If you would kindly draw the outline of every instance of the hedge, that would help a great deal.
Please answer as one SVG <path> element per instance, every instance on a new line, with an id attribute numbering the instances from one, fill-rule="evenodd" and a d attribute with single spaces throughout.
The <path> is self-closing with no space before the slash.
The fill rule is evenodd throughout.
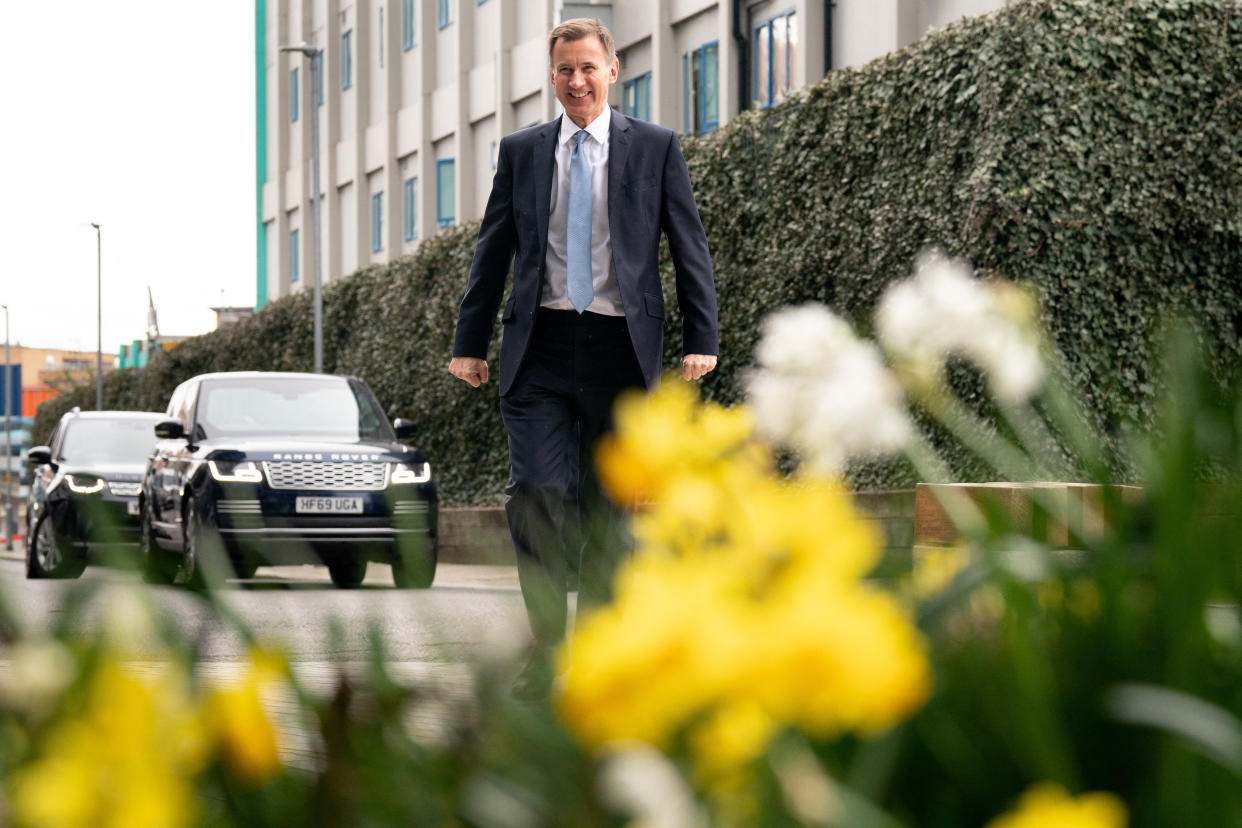
<path id="1" fill-rule="evenodd" d="M 861 68 L 839 70 L 771 110 L 747 112 L 707 136 L 683 142 L 712 251 L 721 306 L 721 364 L 704 383 L 705 395 L 726 403 L 738 402 L 763 315 L 785 304 L 821 299 L 868 333 L 877 299 L 888 284 L 908 275 L 918 251 L 931 244 L 971 260 L 984 274 L 1016 279 L 1037 291 L 1052 338 L 1065 354 L 1069 377 L 1106 433 L 1149 421 L 1156 398 L 1154 328 L 1165 313 L 1176 312 L 1196 320 L 1215 376 L 1224 381 L 1242 359 L 1242 7 L 1231 0 L 1027 0 L 950 26 Z M 497 503 L 506 475 L 506 447 L 494 391 L 473 391 L 447 374 L 455 314 L 468 269 L 478 224 L 467 224 L 429 239 L 410 257 L 368 268 L 325 287 L 325 370 L 364 376 L 393 415 L 412 417 L 422 425 L 421 442 L 436 460 L 444 499 L 453 504 Z M 201 371 L 241 369 L 310 370 L 312 302 L 303 290 L 228 328 L 189 340 L 157 358 L 142 372 L 120 372 L 106 378 L 107 406 L 162 409 L 175 383 Z M 898 463 L 855 467 L 851 482 L 860 489 L 910 485 L 911 471 Z M 42 405 L 35 430 L 42 435 L 69 404 L 91 405 L 85 390 Z M 986 412 L 977 378 L 957 370 L 956 390 Z M 986 473 L 950 444 L 949 459 L 964 480 Z M 669 318 L 666 363 L 674 366 L 680 351 L 679 317 Z M 669 308 L 675 308 L 667 259 L 663 269 Z"/>

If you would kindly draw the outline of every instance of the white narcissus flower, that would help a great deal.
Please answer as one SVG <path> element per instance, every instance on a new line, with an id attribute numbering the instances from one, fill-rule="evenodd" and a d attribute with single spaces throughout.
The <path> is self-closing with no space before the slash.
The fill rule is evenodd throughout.
<path id="1" fill-rule="evenodd" d="M 1044 381 L 1044 369 L 1033 330 L 1033 310 L 1017 289 L 1002 283 L 990 285 L 977 280 L 964 262 L 948 258 L 936 250 L 920 256 L 914 276 L 890 287 L 882 298 L 875 318 L 879 339 L 918 386 L 941 381 L 945 357 L 953 353 L 968 357 L 983 370 L 998 398 L 1016 403 L 1032 396 Z"/>
<path id="2" fill-rule="evenodd" d="M 37 714 L 48 712 L 58 704 L 62 694 L 76 676 L 77 664 L 72 652 L 57 640 L 23 640 L 0 652 L 0 658 L 8 662 L 7 669 L 0 671 L 0 705 Z"/>
<path id="3" fill-rule="evenodd" d="M 598 781 L 601 796 L 611 805 L 634 819 L 634 823 L 647 828 L 706 828 L 707 821 L 698 806 L 694 794 L 674 763 L 656 748 L 641 742 L 618 742 L 608 746 L 609 754 L 604 761 Z"/>
<path id="4" fill-rule="evenodd" d="M 901 389 L 884 364 L 877 348 L 872 343 L 856 339 L 849 325 L 817 302 L 775 312 L 764 321 L 762 338 L 756 350 L 759 367 L 748 376 L 747 395 L 760 434 L 771 441 L 796 449 L 811 470 L 830 474 L 839 472 L 850 457 L 871 456 L 898 451 L 913 432 L 903 405 Z"/>
<path id="5" fill-rule="evenodd" d="M 163 645 L 156 634 L 155 620 L 146 596 L 139 587 L 133 584 L 112 583 L 100 590 L 98 601 L 100 626 L 109 644 L 119 652 L 134 654 L 150 651 L 163 651 Z"/>

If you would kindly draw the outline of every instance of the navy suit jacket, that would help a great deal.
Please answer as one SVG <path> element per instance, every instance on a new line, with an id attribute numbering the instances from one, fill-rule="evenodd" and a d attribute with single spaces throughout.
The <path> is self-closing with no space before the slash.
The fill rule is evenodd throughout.
<path id="1" fill-rule="evenodd" d="M 717 304 L 708 245 L 691 187 L 687 168 L 674 131 L 640 120 L 612 111 L 608 168 L 608 213 L 612 256 L 631 341 L 647 386 L 656 384 L 661 371 L 665 309 L 658 269 L 660 231 L 666 234 L 675 267 L 677 302 L 683 318 L 683 354 L 718 354 Z M 499 393 L 504 396 L 512 386 L 529 344 L 543 288 L 556 143 L 561 123 L 560 118 L 507 135 L 501 141 L 492 191 L 483 218 L 466 290 L 459 312 L 453 356 L 485 358 L 512 262 L 514 279 L 502 318 L 503 332 L 500 354 Z"/>

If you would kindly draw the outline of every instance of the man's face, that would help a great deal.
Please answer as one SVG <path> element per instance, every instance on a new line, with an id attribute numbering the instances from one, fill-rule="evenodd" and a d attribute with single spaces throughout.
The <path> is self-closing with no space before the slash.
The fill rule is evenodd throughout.
<path id="1" fill-rule="evenodd" d="M 610 62 L 602 44 L 596 36 L 590 36 L 574 41 L 557 40 L 551 54 L 551 78 L 556 90 L 557 97 L 569 118 L 577 125 L 584 128 L 602 113 L 607 104 L 608 87 L 617 81 L 619 65 L 615 59 Z"/>

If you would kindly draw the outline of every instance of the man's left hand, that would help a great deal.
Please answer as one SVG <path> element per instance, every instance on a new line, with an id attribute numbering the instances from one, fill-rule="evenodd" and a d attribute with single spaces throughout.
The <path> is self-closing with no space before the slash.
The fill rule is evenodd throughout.
<path id="1" fill-rule="evenodd" d="M 689 381 L 697 380 L 713 370 L 717 363 L 717 355 L 687 354 L 682 358 L 682 376 L 684 380 Z"/>

